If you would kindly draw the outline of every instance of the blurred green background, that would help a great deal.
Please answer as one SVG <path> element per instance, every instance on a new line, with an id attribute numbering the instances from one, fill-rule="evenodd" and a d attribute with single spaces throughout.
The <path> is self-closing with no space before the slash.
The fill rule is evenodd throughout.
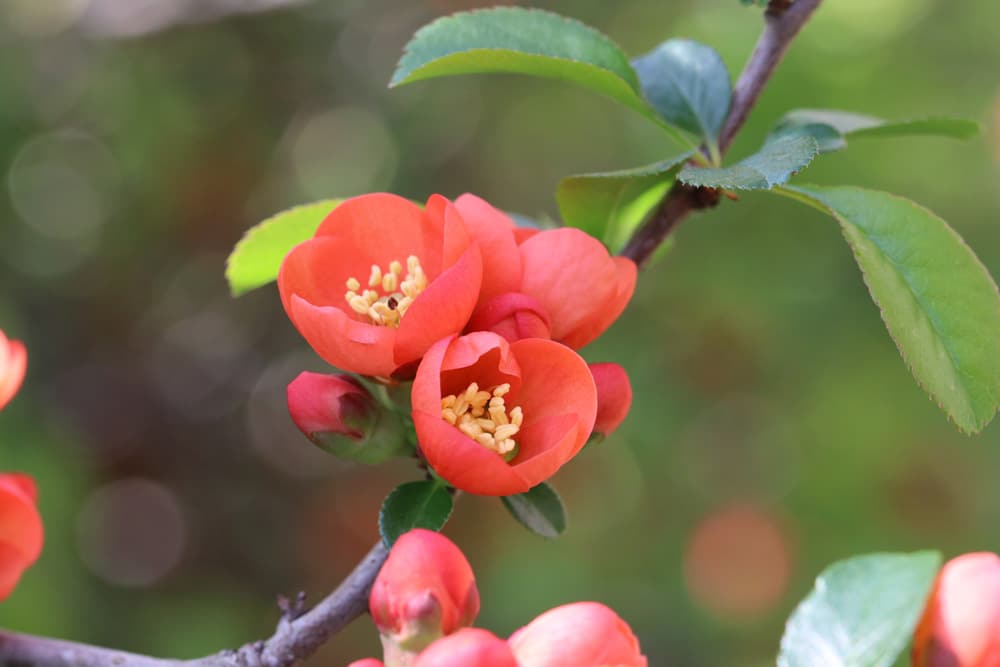
<path id="1" fill-rule="evenodd" d="M 315 600 L 333 587 L 376 538 L 377 505 L 394 484 L 415 476 L 404 463 L 377 470 L 339 463 L 314 450 L 287 419 L 283 386 L 301 370 L 324 368 L 286 320 L 273 286 L 233 301 L 223 280 L 224 257 L 245 229 L 274 211 L 319 198 L 387 189 L 413 198 L 473 191 L 508 211 L 555 216 L 554 187 L 562 175 L 649 163 L 675 151 L 653 126 L 628 110 L 561 84 L 515 77 L 461 78 L 385 88 L 402 46 L 415 29 L 439 14 L 486 4 L 460 0 L 315 1 L 259 0 L 3 0 L 0 11 L 0 327 L 29 345 L 29 375 L 21 395 L 0 417 L 0 468 L 28 471 L 39 479 L 48 542 L 42 559 L 0 609 L 0 626 L 161 655 L 192 657 L 266 635 L 276 619 L 274 596 L 303 589 Z M 834 222 L 807 208 L 766 194 L 750 194 L 683 223 L 667 258 L 645 273 L 626 316 L 584 355 L 625 364 L 637 390 L 632 416 L 614 437 L 576 459 L 555 480 L 570 508 L 570 529 L 556 544 L 528 535 L 488 499 L 464 498 L 447 532 L 464 548 L 479 575 L 483 604 L 480 624 L 504 635 L 556 604 L 591 598 L 613 605 L 638 633 L 653 665 L 754 667 L 773 664 L 784 620 L 823 566 L 852 553 L 937 547 L 950 555 L 969 550 L 1000 550 L 1000 425 L 972 439 L 959 434 L 913 381 L 887 335 Z M 987 131 L 973 143 L 926 139 L 853 142 L 848 151 L 819 158 L 798 181 L 883 188 L 914 198 L 952 222 L 996 276 L 1000 274 L 1000 97 L 1000 5 L 991 1 L 828 0 L 794 46 L 731 153 L 735 159 L 752 151 L 784 110 L 797 107 L 843 108 L 894 118 L 950 113 L 980 119 Z M 719 49 L 735 78 L 760 31 L 760 12 L 733 1 L 579 0 L 538 3 L 601 28 L 635 55 L 674 35 L 702 40 Z M 329 644 L 310 664 L 337 666 L 377 652 L 376 633 L 366 618 Z"/>

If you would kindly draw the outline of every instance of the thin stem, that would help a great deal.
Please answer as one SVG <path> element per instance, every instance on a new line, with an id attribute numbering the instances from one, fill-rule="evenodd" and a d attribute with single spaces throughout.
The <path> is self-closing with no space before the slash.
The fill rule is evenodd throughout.
<path id="1" fill-rule="evenodd" d="M 719 136 L 719 155 L 724 155 L 743 126 L 767 83 L 793 40 L 823 0 L 771 0 L 765 13 L 765 26 L 754 50 L 734 88 L 731 107 Z M 677 182 L 668 192 L 649 220 L 637 229 L 621 253 L 641 266 L 646 263 L 658 247 L 681 221 L 691 212 L 715 206 L 720 198 L 717 191 L 700 188 L 701 194 L 692 193 L 693 188 Z"/>

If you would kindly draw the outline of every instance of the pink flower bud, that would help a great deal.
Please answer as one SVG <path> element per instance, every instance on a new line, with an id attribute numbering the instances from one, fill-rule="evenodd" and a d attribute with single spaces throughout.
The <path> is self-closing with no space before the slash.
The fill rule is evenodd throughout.
<path id="1" fill-rule="evenodd" d="M 24 571 L 34 563 L 41 553 L 43 542 L 43 527 L 36 506 L 37 491 L 33 479 L 25 475 L 13 473 L 0 473 L 0 600 L 4 599 L 12 592 Z"/>
<path id="2" fill-rule="evenodd" d="M 383 662 L 379 660 L 372 658 L 368 658 L 352 662 L 348 667 L 384 667 Z"/>
<path id="3" fill-rule="evenodd" d="M 549 320 L 542 306 L 535 298 L 519 293 L 503 293 L 489 300 L 475 311 L 466 329 L 468 331 L 492 331 L 512 343 L 525 338 L 551 338 Z"/>
<path id="4" fill-rule="evenodd" d="M 4 408 L 19 390 L 25 376 L 27 361 L 26 349 L 21 342 L 7 339 L 4 333 L 0 330 L 0 409 Z"/>
<path id="5" fill-rule="evenodd" d="M 627 624 L 613 611 L 602 604 L 591 602 L 579 602 L 558 607 L 544 613 L 509 637 L 509 644 L 521 667 L 647 667 L 647 659 L 641 654 L 638 641 Z"/>
<path id="6" fill-rule="evenodd" d="M 420 654 L 415 663 L 415 667 L 520 667 L 507 643 L 486 630 L 475 628 L 463 628 L 455 633 L 436 641 Z"/>
<path id="7" fill-rule="evenodd" d="M 380 463 L 395 455 L 405 443 L 398 425 L 391 416 L 384 414 L 379 405 L 369 392 L 353 377 L 303 372 L 286 388 L 289 412 L 296 426 L 316 445 L 335 455 L 364 463 Z"/>
<path id="8" fill-rule="evenodd" d="M 631 385 L 627 374 L 624 368 L 617 364 L 611 363 L 596 363 L 588 365 L 592 374 L 597 388 L 598 404 L 597 415 L 593 432 L 608 435 L 615 431 L 627 416 L 631 406 L 633 395 Z"/>
<path id="9" fill-rule="evenodd" d="M 471 566 L 457 546 L 445 537 L 432 531 L 415 528 L 398 539 L 374 583 L 370 597 L 370 613 L 383 638 L 409 652 L 422 650 L 433 641 L 472 623 L 479 611 L 479 596 Z"/>
<path id="10" fill-rule="evenodd" d="M 914 638 L 912 660 L 913 667 L 997 667 L 1000 663 L 1000 558 L 993 553 L 982 552 L 962 555 L 946 563 L 939 574 Z"/>

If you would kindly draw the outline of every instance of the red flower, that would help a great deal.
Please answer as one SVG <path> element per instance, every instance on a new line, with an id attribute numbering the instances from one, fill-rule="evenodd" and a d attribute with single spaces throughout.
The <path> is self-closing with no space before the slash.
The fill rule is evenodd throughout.
<path id="1" fill-rule="evenodd" d="M 25 475 L 13 473 L 0 473 L 0 600 L 6 598 L 13 590 L 25 570 L 35 562 L 41 553 L 43 542 L 43 527 L 36 506 L 37 491 L 33 479 Z"/>
<path id="2" fill-rule="evenodd" d="M 565 228 L 540 231 L 517 229 L 510 218 L 477 197 L 467 194 L 458 198 L 455 204 L 483 251 L 484 261 L 483 284 L 479 305 L 480 310 L 498 296 L 515 291 L 532 298 L 540 307 L 543 321 L 551 327 L 551 337 L 575 349 L 583 347 L 604 332 L 621 314 L 634 292 L 638 268 L 630 259 L 610 256 L 605 246 L 596 239 L 577 229 Z M 491 317 L 477 313 L 473 321 L 480 327 Z M 507 336 L 510 330 L 488 328 Z"/>
<path id="3" fill-rule="evenodd" d="M 472 242 L 458 210 L 442 196 L 432 196 L 424 209 L 399 196 L 381 193 L 359 196 L 343 202 L 326 217 L 313 238 L 297 246 L 284 259 L 277 282 L 285 309 L 298 331 L 325 361 L 343 370 L 371 376 L 410 376 L 416 363 L 434 342 L 464 328 L 479 296 L 482 276 L 482 260 L 478 246 Z"/>
<path id="4" fill-rule="evenodd" d="M 1000 558 L 992 553 L 981 552 L 962 555 L 950 561 L 942 568 L 914 637 L 912 659 L 913 667 L 997 667 L 1000 663 Z"/>
<path id="5" fill-rule="evenodd" d="M 615 431 L 624 420 L 629 412 L 633 397 L 632 388 L 627 374 L 624 368 L 617 364 L 611 363 L 594 363 L 589 366 L 593 376 L 597 390 L 598 402 L 598 407 L 594 430 L 598 434 L 608 435 Z"/>
<path id="6" fill-rule="evenodd" d="M 288 409 L 294 422 L 304 435 L 320 444 L 326 434 L 336 434 L 359 440 L 365 436 L 377 419 L 378 406 L 371 394 L 353 377 L 342 375 L 331 375 L 303 372 L 287 388 Z"/>
<path id="7" fill-rule="evenodd" d="M 511 343 L 491 332 L 477 332 L 466 336 L 445 338 L 429 349 L 418 369 L 412 391 L 412 415 L 422 452 L 436 472 L 455 487 L 474 494 L 500 496 L 522 493 L 550 477 L 584 446 L 592 430 L 597 409 L 597 392 L 587 364 L 571 349 L 549 340 L 527 339 Z"/>
<path id="8" fill-rule="evenodd" d="M 604 605 L 593 602 L 579 602 L 558 607 L 544 613 L 509 637 L 509 644 L 521 667 L 647 667 L 647 659 L 641 653 L 638 641 L 627 624 L 613 611 Z"/>
<path id="9" fill-rule="evenodd" d="M 25 377 L 27 361 L 26 349 L 20 341 L 10 340 L 0 330 L 0 409 L 6 406 L 18 391 Z"/>
<path id="10" fill-rule="evenodd" d="M 382 410 L 372 395 L 353 377 L 342 375 L 332 375 L 303 372 L 286 388 L 289 412 L 295 424 L 314 444 L 335 455 L 364 463 L 382 463 L 405 449 L 407 444 L 399 424 L 392 415 Z"/>
<path id="11" fill-rule="evenodd" d="M 420 654 L 415 663 L 415 667 L 520 667 L 507 643 L 486 630 L 475 628 L 465 628 L 455 633 L 436 641 Z"/>
<path id="12" fill-rule="evenodd" d="M 375 581 L 369 599 L 370 613 L 382 636 L 406 652 L 419 651 L 436 639 L 472 623 L 479 612 L 479 596 L 471 566 L 457 546 L 444 536 L 424 529 L 415 529 L 401 536 L 396 542 Z"/>

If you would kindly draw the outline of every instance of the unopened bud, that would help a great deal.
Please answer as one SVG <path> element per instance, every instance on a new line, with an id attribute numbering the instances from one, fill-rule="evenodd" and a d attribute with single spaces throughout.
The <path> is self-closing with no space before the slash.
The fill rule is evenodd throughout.
<path id="1" fill-rule="evenodd" d="M 420 654 L 415 663 L 415 667 L 520 667 L 508 644 L 488 631 L 477 628 L 463 628 L 455 633 L 436 641 Z"/>
<path id="2" fill-rule="evenodd" d="M 912 663 L 914 667 L 996 667 L 1000 662 L 1000 558 L 993 553 L 982 552 L 962 555 L 946 563 L 939 574 L 913 640 Z"/>
<path id="3" fill-rule="evenodd" d="M 594 432 L 603 436 L 609 435 L 616 430 L 626 417 L 630 409 L 633 397 L 631 385 L 627 374 L 624 368 L 617 364 L 611 363 L 595 363 L 589 365 L 597 390 L 598 406 L 594 428 Z"/>
<path id="4" fill-rule="evenodd" d="M 382 408 L 372 395 L 356 380 L 349 376 L 303 372 L 286 388 L 289 412 L 296 426 L 317 446 L 339 457 L 370 464 L 380 463 L 400 453 L 406 446 L 403 428 L 396 417 Z"/>
<path id="5" fill-rule="evenodd" d="M 509 644 L 520 667 L 562 667 L 570 665 L 574 667 L 647 667 L 647 658 L 641 653 L 638 641 L 627 624 L 610 608 L 595 602 L 579 602 L 558 607 L 545 612 L 510 637 Z"/>
<path id="6" fill-rule="evenodd" d="M 405 652 L 418 652 L 435 640 L 472 623 L 479 611 L 479 596 L 471 566 L 457 546 L 445 537 L 432 531 L 415 528 L 398 539 L 374 583 L 370 597 L 370 612 L 388 650 L 390 643 Z"/>
<path id="7" fill-rule="evenodd" d="M 0 556 L 0 600 L 4 599 L 12 592 L 25 570 L 35 562 L 41 553 L 43 541 L 43 527 L 36 506 L 37 491 L 33 479 L 25 475 L 10 473 L 0 473 Z"/>

